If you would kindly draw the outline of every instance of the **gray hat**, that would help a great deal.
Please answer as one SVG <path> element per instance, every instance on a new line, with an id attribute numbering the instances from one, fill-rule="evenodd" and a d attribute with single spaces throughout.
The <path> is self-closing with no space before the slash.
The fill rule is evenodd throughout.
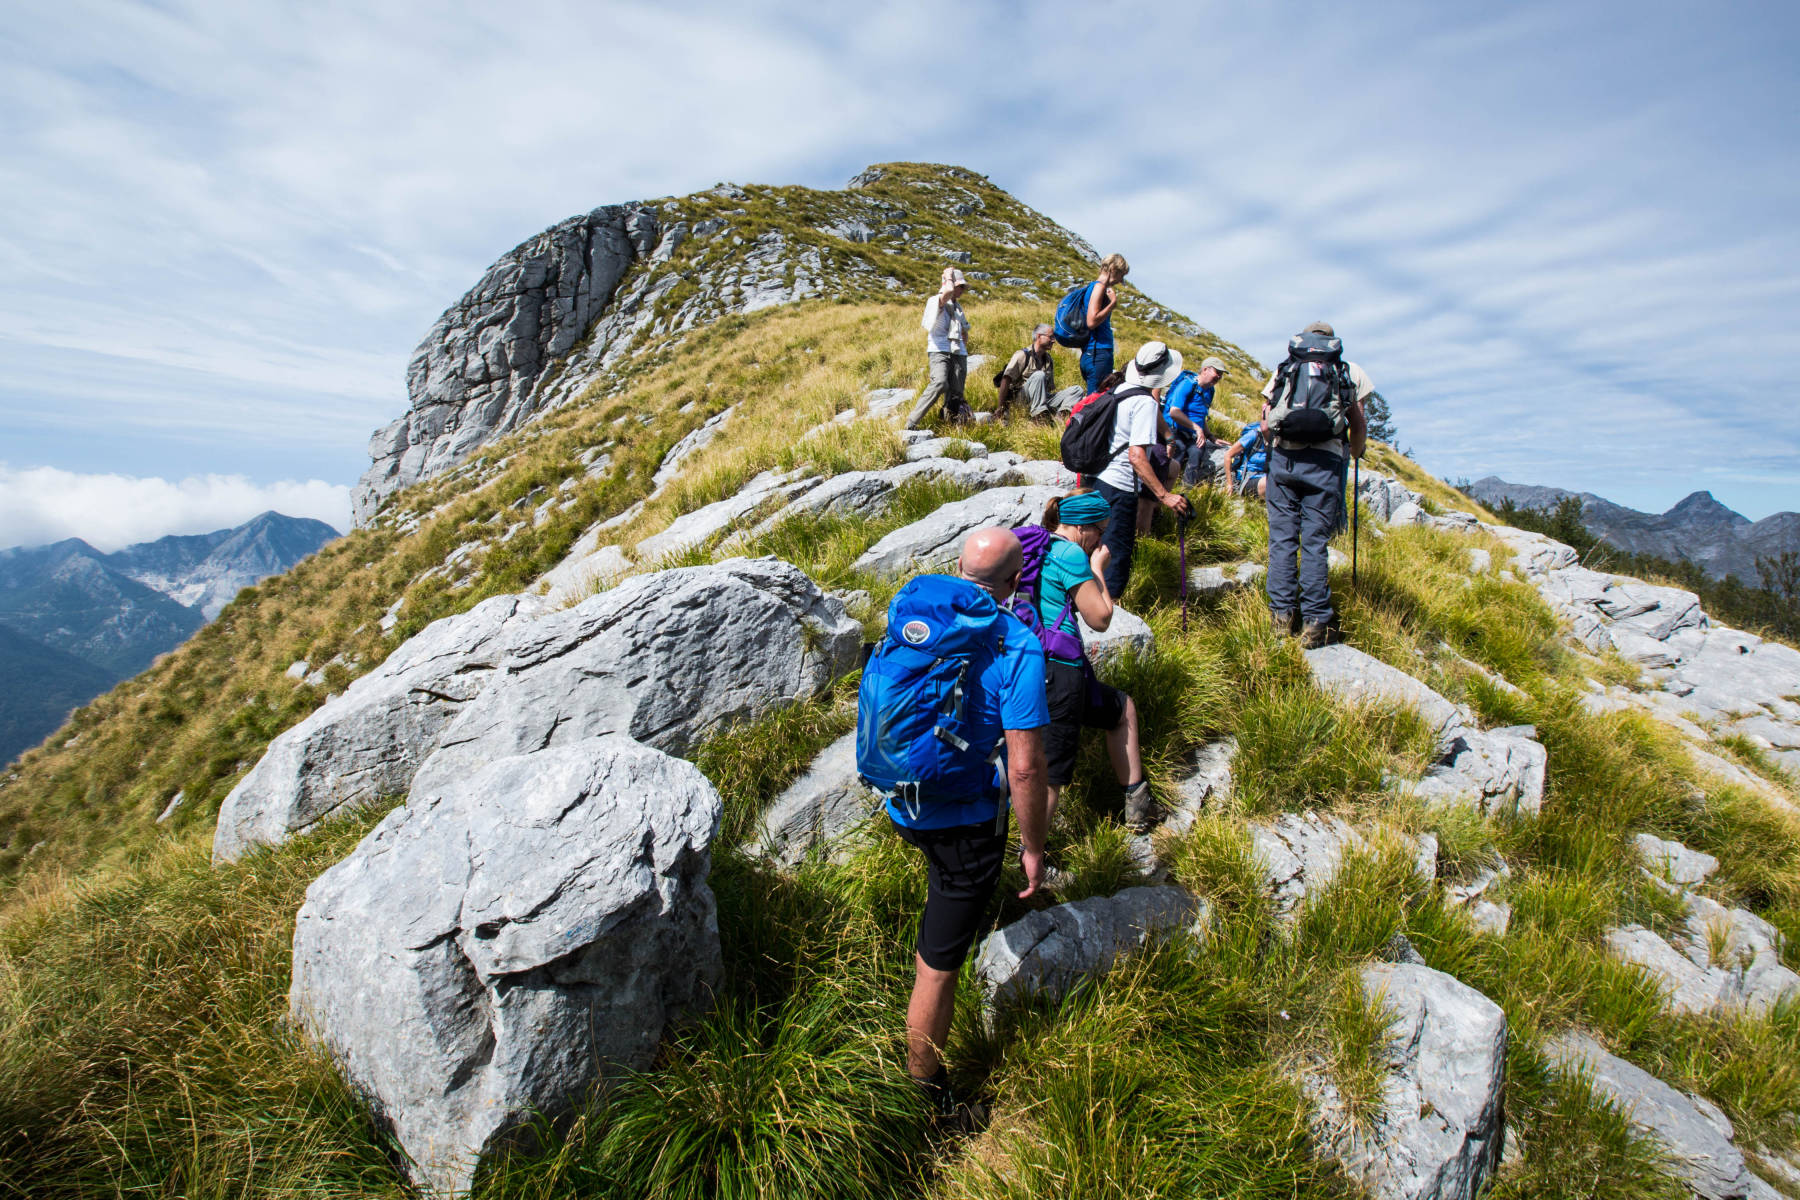
<path id="1" fill-rule="evenodd" d="M 1329 337 L 1334 337 L 1335 333 L 1332 326 L 1324 321 L 1315 321 L 1305 327 L 1302 333 L 1314 333 Z"/>
<path id="2" fill-rule="evenodd" d="M 1228 367 L 1222 360 L 1216 357 L 1208 357 L 1200 364 L 1200 370 L 1212 369 L 1216 371 L 1222 376 L 1228 374 Z"/>
<path id="3" fill-rule="evenodd" d="M 1153 389 L 1167 387 L 1179 376 L 1183 368 L 1182 354 L 1160 341 L 1151 341 L 1143 344 L 1125 370 L 1126 384 Z"/>

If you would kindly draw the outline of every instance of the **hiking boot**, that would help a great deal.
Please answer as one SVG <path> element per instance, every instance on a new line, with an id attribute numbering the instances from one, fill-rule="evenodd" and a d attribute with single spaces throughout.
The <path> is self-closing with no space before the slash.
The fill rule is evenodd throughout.
<path id="1" fill-rule="evenodd" d="M 1327 623 L 1308 623 L 1301 631 L 1299 635 L 1300 644 L 1302 649 L 1310 649 L 1323 647 L 1331 641 L 1331 626 Z"/>
<path id="2" fill-rule="evenodd" d="M 1155 803 L 1151 795 L 1148 779 L 1144 779 L 1124 789 L 1124 824 L 1138 834 L 1147 831 L 1153 822 Z"/>
<path id="3" fill-rule="evenodd" d="M 934 1123 L 939 1129 L 951 1132 L 973 1133 L 987 1122 L 987 1107 L 977 1099 L 957 1097 L 951 1088 L 946 1069 L 941 1066 L 937 1073 L 929 1079 L 912 1078 L 930 1113 Z"/>
<path id="4" fill-rule="evenodd" d="M 1279 636 L 1291 636 L 1297 634 L 1300 630 L 1300 621 L 1299 614 L 1294 611 L 1271 611 L 1270 618 L 1273 631 Z"/>

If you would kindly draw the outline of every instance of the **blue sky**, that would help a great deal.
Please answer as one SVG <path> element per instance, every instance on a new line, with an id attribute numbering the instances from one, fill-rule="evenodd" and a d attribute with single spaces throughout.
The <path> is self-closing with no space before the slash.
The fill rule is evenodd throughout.
<path id="1" fill-rule="evenodd" d="M 958 162 L 1133 263 L 1133 282 L 1268 361 L 1306 320 L 1330 318 L 1393 405 L 1402 440 L 1435 473 L 1561 484 L 1655 511 L 1702 487 L 1751 517 L 1800 506 L 1800 342 L 1788 329 L 1800 302 L 1800 83 L 1792 66 L 1799 20 L 1776 5 L 1078 4 L 248 5 L 202 0 L 150 4 L 70 1 L 0 11 L 0 534 L 0 546 L 78 533 L 100 543 L 230 524 L 270 504 L 342 523 L 370 432 L 403 411 L 405 360 L 434 319 L 500 253 L 551 222 L 602 203 L 691 191 L 721 180 L 837 186 L 866 163 L 899 158 Z"/>

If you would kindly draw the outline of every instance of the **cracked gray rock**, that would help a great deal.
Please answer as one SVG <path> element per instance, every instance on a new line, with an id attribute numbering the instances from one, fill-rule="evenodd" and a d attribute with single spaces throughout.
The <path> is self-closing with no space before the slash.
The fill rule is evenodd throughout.
<path id="1" fill-rule="evenodd" d="M 436 786 L 496 759 L 617 731 L 674 754 L 688 753 L 708 731 L 814 697 L 857 662 L 862 627 L 796 567 L 765 557 L 635 576 L 573 607 L 554 612 L 535 597 L 499 597 L 429 626 L 373 671 L 273 741 L 263 758 L 225 800 L 214 842 L 215 858 L 234 860 L 256 845 L 275 845 L 337 811 L 404 794 L 424 782 Z"/>
<path id="2" fill-rule="evenodd" d="M 535 1114 L 561 1117 L 610 1074 L 650 1068 L 668 1020 L 708 1002 L 721 972 L 715 904 L 707 880 L 722 803 L 696 767 L 623 737 L 610 735 L 500 760 L 411 798 L 309 887 L 295 923 L 290 1010 L 295 1023 L 326 1049 L 409 1157 L 408 1173 L 428 1195 L 465 1194 L 482 1154 Z"/>

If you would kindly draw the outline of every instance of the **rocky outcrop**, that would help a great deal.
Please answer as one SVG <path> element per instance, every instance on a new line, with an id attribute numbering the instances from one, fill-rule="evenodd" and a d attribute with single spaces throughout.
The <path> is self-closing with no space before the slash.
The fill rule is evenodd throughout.
<path id="1" fill-rule="evenodd" d="M 745 849 L 787 867 L 802 861 L 809 853 L 834 847 L 876 812 L 880 796 L 861 781 L 857 773 L 855 751 L 856 732 L 852 730 L 833 742 L 814 761 L 806 773 L 781 793 L 759 817 L 757 832 Z"/>
<path id="2" fill-rule="evenodd" d="M 1639 968 L 1656 984 L 1669 1011 L 1683 1013 L 1744 1012 L 1758 1014 L 1791 997 L 1800 996 L 1800 977 L 1780 961 L 1784 937 L 1772 924 L 1744 909 L 1728 908 L 1711 899 L 1672 885 L 1664 885 L 1682 899 L 1686 908 L 1685 920 L 1666 938 L 1640 924 L 1610 930 L 1605 942 L 1616 957 Z"/>
<path id="3" fill-rule="evenodd" d="M 721 969 L 714 898 L 707 883 L 721 800 L 695 767 L 623 737 L 610 735 L 500 760 L 414 796 L 309 887 L 295 926 L 290 1008 L 296 1023 L 326 1048 L 406 1153 L 415 1182 L 432 1195 L 466 1193 L 480 1156 L 509 1130 L 534 1116 L 566 1113 L 607 1073 L 649 1068 L 668 1020 L 708 1001 Z"/>
<path id="4" fill-rule="evenodd" d="M 1634 843 L 1648 870 L 1654 875 L 1678 885 L 1689 886 L 1699 884 L 1718 870 L 1720 863 L 1713 855 L 1691 850 L 1680 842 L 1662 839 L 1647 833 L 1640 833 L 1634 837 Z"/>
<path id="5" fill-rule="evenodd" d="M 1439 759 L 1419 780 L 1408 785 L 1419 798 L 1432 802 L 1470 804 L 1491 815 L 1535 815 L 1541 808 L 1545 792 L 1547 752 L 1535 739 L 1535 729 L 1526 725 L 1483 731 L 1475 726 L 1473 714 L 1446 699 L 1421 681 L 1347 645 L 1332 645 L 1304 652 L 1315 683 L 1328 692 L 1349 703 L 1383 702 L 1412 708 L 1430 728 L 1438 745 Z"/>
<path id="6" fill-rule="evenodd" d="M 536 388 L 548 365 L 568 355 L 586 335 L 635 261 L 653 252 L 659 236 L 655 211 L 643 206 L 605 206 L 553 226 L 502 256 L 470 291 L 443 313 L 414 353 L 407 372 L 409 412 L 372 436 L 369 449 L 373 462 L 352 493 L 353 519 L 365 525 L 386 497 L 401 488 L 455 466 L 490 439 L 522 426 L 543 407 Z"/>
<path id="7" fill-rule="evenodd" d="M 1685 1095 L 1634 1065 L 1611 1054 L 1586 1034 L 1568 1031 L 1547 1042 L 1544 1055 L 1553 1070 L 1590 1081 L 1595 1094 L 1615 1104 L 1638 1131 L 1654 1139 L 1667 1154 L 1674 1172 L 1703 1200 L 1777 1200 L 1779 1194 L 1751 1172 L 1732 1140 L 1735 1132 L 1723 1112 L 1705 1100 Z"/>
<path id="8" fill-rule="evenodd" d="M 1063 494 L 1064 489 L 1048 486 L 990 488 L 971 497 L 944 505 L 928 516 L 887 534 L 853 563 L 854 569 L 896 575 L 908 571 L 945 569 L 955 563 L 967 534 L 985 525 L 1011 528 L 1038 521 L 1048 500 Z"/>
<path id="9" fill-rule="evenodd" d="M 1194 595 L 1200 598 L 1218 598 L 1237 592 L 1261 588 L 1267 569 L 1259 563 L 1245 562 L 1196 567 L 1190 571 L 1190 586 Z"/>
<path id="10" fill-rule="evenodd" d="M 568 610 L 554 611 L 535 597 L 500 597 L 428 627 L 372 672 L 278 738 L 222 806 L 213 852 L 233 860 L 255 845 L 279 843 L 337 810 L 404 793 L 418 781 L 445 782 L 496 759 L 608 733 L 621 733 L 672 753 L 686 753 L 706 731 L 817 695 L 856 661 L 862 627 L 798 569 L 773 559 L 733 559 L 717 564 L 637 576 Z"/>
<path id="11" fill-rule="evenodd" d="M 1206 905 L 1178 887 L 1131 887 L 1111 896 L 1098 896 L 1039 910 L 993 933 L 982 942 L 976 957 L 975 970 L 985 1009 L 990 1015 L 1017 1003 L 1034 998 L 1059 999 L 1078 979 L 1107 971 L 1120 955 L 1136 950 L 1154 937 L 1185 928 L 1199 934 L 1207 917 Z"/>
<path id="12" fill-rule="evenodd" d="M 1249 829 L 1254 855 L 1263 870 L 1264 884 L 1280 916 L 1295 916 L 1308 895 L 1330 884 L 1341 868 L 1346 854 L 1376 852 L 1383 843 L 1406 848 L 1413 858 L 1415 874 L 1427 882 L 1436 879 L 1438 841 L 1430 832 L 1416 837 L 1395 831 L 1377 830 L 1373 840 L 1337 816 L 1310 811 L 1302 814 L 1284 813 L 1271 822 L 1252 822 Z"/>
<path id="13" fill-rule="evenodd" d="M 1379 1114 L 1368 1122 L 1353 1121 L 1337 1088 L 1325 1072 L 1311 1072 L 1303 1082 L 1317 1105 L 1311 1132 L 1321 1152 L 1335 1159 L 1378 1200 L 1472 1200 L 1498 1167 L 1504 1139 L 1503 1087 L 1507 1036 L 1505 1015 L 1498 1005 L 1453 977 L 1425 966 L 1403 963 L 1374 963 L 1362 969 L 1362 988 L 1370 1003 L 1385 1009 L 1393 1022 L 1377 1058 L 1385 1072 Z"/>

